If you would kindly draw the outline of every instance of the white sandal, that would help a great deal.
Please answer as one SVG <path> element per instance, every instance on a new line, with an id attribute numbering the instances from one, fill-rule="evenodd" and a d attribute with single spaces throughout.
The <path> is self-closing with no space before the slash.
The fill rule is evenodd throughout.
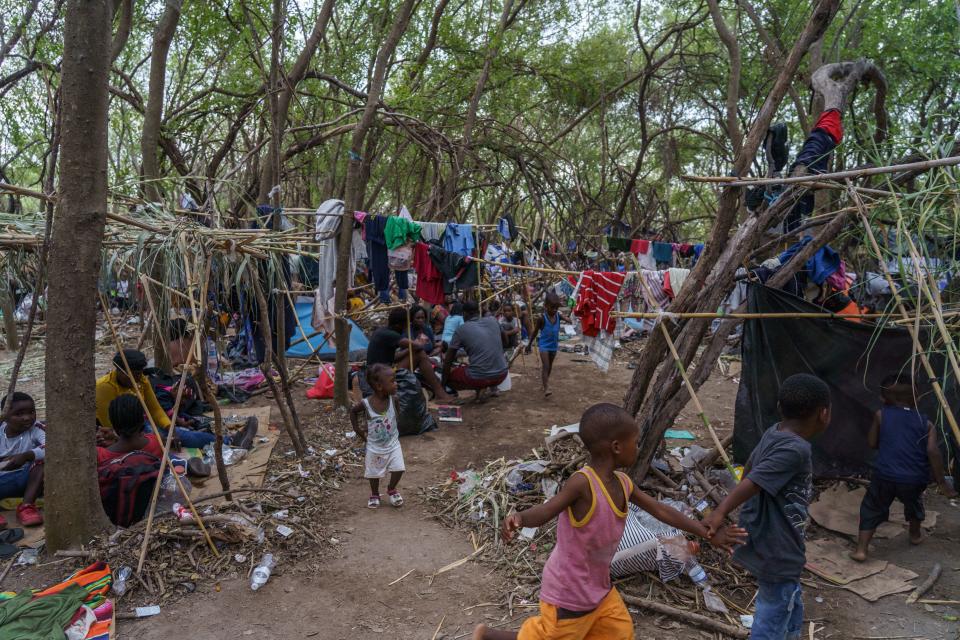
<path id="1" fill-rule="evenodd" d="M 368 500 L 367 507 L 371 509 L 376 509 L 380 507 L 380 495 L 371 495 Z"/>
<path id="2" fill-rule="evenodd" d="M 388 492 L 390 502 L 393 507 L 401 507 L 404 503 L 403 497 L 401 495 L 398 491 Z"/>

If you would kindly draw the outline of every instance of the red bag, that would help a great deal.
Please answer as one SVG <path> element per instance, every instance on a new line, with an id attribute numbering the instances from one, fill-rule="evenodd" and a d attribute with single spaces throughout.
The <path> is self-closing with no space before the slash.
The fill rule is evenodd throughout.
<path id="1" fill-rule="evenodd" d="M 313 387 L 306 391 L 307 397 L 311 399 L 329 399 L 334 397 L 334 374 L 335 370 L 333 364 L 321 364 L 319 374 L 317 380 Z"/>

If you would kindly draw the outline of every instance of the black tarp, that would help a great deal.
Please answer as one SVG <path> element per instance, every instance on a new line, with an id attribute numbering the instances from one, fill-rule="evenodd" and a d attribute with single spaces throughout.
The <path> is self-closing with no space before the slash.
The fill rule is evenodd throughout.
<path id="1" fill-rule="evenodd" d="M 814 474 L 823 477 L 854 475 L 866 472 L 873 454 L 865 440 L 874 414 L 880 407 L 879 383 L 888 375 L 909 369 L 913 353 L 912 340 L 908 331 L 897 327 L 879 328 L 871 323 L 858 323 L 840 319 L 775 318 L 746 320 L 744 326 L 742 352 L 742 373 L 736 403 L 733 451 L 736 462 L 744 462 L 759 440 L 764 430 L 778 421 L 777 394 L 781 381 L 796 373 L 810 373 L 818 376 L 830 385 L 832 398 L 832 420 L 827 430 L 813 442 Z M 749 284 L 748 309 L 750 313 L 794 313 L 825 312 L 821 308 L 785 292 L 756 284 Z M 927 385 L 923 385 L 918 405 L 943 432 L 943 421 L 939 403 Z M 951 407 L 957 406 L 957 388 L 951 377 L 945 390 Z M 930 361 L 942 382 L 943 363 L 942 357 L 933 356 Z M 914 362 L 917 381 L 927 379 L 919 362 Z"/>

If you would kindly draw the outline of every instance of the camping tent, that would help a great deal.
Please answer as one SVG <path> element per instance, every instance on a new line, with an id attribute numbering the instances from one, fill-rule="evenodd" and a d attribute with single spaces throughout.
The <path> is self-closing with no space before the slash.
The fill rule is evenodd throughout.
<path id="1" fill-rule="evenodd" d="M 832 399 L 832 420 L 827 430 L 813 441 L 814 475 L 832 477 L 858 474 L 866 471 L 873 455 L 866 438 L 874 414 L 880 407 L 879 386 L 885 376 L 908 370 L 912 362 L 913 346 L 908 330 L 901 328 L 879 328 L 875 325 L 839 319 L 768 318 L 747 320 L 744 324 L 742 374 L 736 402 L 733 450 L 735 460 L 744 463 L 765 430 L 778 421 L 777 394 L 781 381 L 796 373 L 808 373 L 818 376 L 830 386 Z M 824 313 L 823 309 L 783 291 L 750 283 L 748 294 L 748 312 L 753 313 Z M 944 433 L 944 422 L 940 406 L 927 384 L 920 384 L 919 408 Z M 952 407 L 957 405 L 957 386 L 951 375 L 944 391 Z M 931 353 L 930 361 L 942 383 L 945 362 L 937 353 Z M 927 376 L 921 373 L 915 379 L 921 383 Z"/>
<path id="2" fill-rule="evenodd" d="M 313 310 L 313 301 L 297 301 L 295 305 L 299 322 L 292 336 L 289 347 L 286 352 L 286 357 L 307 358 L 315 353 L 323 360 L 334 360 L 336 351 L 333 338 L 327 340 L 323 334 L 312 329 L 310 322 Z M 353 361 L 365 359 L 368 345 L 368 340 L 362 329 L 353 321 L 349 320 L 351 326 L 349 359 Z M 301 328 L 308 332 L 305 337 Z"/>

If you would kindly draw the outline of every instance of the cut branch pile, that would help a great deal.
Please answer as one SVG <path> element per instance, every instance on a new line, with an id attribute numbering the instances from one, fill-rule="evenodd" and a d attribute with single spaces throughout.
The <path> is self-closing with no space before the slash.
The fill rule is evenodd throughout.
<path id="1" fill-rule="evenodd" d="M 502 603 L 513 617 L 515 607 L 536 603 L 543 567 L 556 541 L 555 521 L 534 531 L 524 530 L 510 546 L 500 538 L 500 525 L 507 514 L 541 504 L 555 493 L 560 485 L 587 462 L 588 456 L 577 436 L 561 431 L 558 435 L 547 438 L 544 446 L 533 450 L 527 461 L 498 459 L 477 470 L 454 471 L 445 483 L 423 489 L 422 496 L 438 520 L 448 526 L 469 531 L 479 560 L 496 568 L 511 584 Z M 752 578 L 731 564 L 725 554 L 705 544 L 698 560 L 709 574 L 713 592 L 727 605 L 728 613 L 719 614 L 707 609 L 702 592 L 685 578 L 664 582 L 652 571 L 615 582 L 631 606 L 651 611 L 661 625 L 671 624 L 659 619 L 670 618 L 720 633 L 727 637 L 746 638 L 747 630 L 739 624 L 738 614 L 748 614 L 756 586 Z M 692 467 L 684 468 L 677 459 L 666 468 L 677 470 L 664 472 L 656 468 L 642 489 L 659 499 L 668 497 L 698 504 L 705 500 L 719 501 L 725 495 L 722 487 L 707 478 L 721 477 L 725 470 L 712 468 L 720 458 L 718 450 L 700 450 L 691 455 L 698 460 Z"/>

